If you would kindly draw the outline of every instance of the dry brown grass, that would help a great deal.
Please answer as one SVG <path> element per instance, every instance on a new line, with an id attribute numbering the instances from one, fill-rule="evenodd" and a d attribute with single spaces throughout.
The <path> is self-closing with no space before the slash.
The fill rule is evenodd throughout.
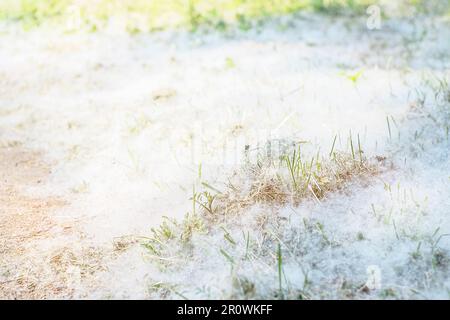
<path id="1" fill-rule="evenodd" d="M 219 194 L 215 197 L 214 216 L 206 214 L 207 218 L 214 220 L 220 220 L 230 215 L 237 214 L 247 207 L 260 203 L 276 207 L 291 203 L 296 206 L 301 202 L 310 198 L 320 201 L 329 193 L 342 191 L 351 183 L 358 181 L 362 183 L 368 183 L 371 177 L 375 176 L 388 169 L 385 157 L 379 156 L 369 159 L 361 155 L 356 156 L 349 153 L 336 152 L 328 159 L 309 159 L 305 162 L 299 157 L 288 160 L 285 156 L 280 163 L 269 160 L 248 166 L 235 173 L 238 181 L 234 183 L 230 182 L 226 192 Z"/>
<path id="2" fill-rule="evenodd" d="M 50 171 L 48 165 L 41 161 L 41 157 L 39 153 L 22 151 L 15 148 L 0 149 L 0 235 L 1 252 L 2 256 L 8 254 L 21 253 L 26 242 L 31 239 L 36 239 L 45 237 L 56 225 L 48 213 L 67 204 L 63 199 L 56 197 L 33 197 L 25 194 L 23 190 L 26 187 L 40 185 Z"/>
<path id="3" fill-rule="evenodd" d="M 32 197 L 23 192 L 26 187 L 39 185 L 47 177 L 50 172 L 49 166 L 43 162 L 40 153 L 22 150 L 16 147 L 0 148 L 0 277 L 0 298 L 38 298 L 41 294 L 37 292 L 39 278 L 39 274 L 35 274 L 36 265 L 30 258 L 31 243 L 49 237 L 58 226 L 50 214 L 67 203 L 62 199 L 57 197 Z M 71 227 L 69 226 L 62 226 L 63 229 Z M 54 288 L 55 292 L 60 290 Z"/>
<path id="4" fill-rule="evenodd" d="M 38 152 L 24 150 L 18 147 L 0 148 L 0 299 L 29 299 L 68 298 L 73 297 L 75 291 L 80 285 L 80 281 L 92 276 L 95 272 L 104 270 L 102 262 L 105 256 L 104 252 L 98 248 L 84 247 L 75 241 L 65 243 L 64 239 L 78 234 L 76 222 L 72 221 L 62 223 L 55 218 L 54 213 L 68 204 L 66 200 L 56 196 L 32 196 L 26 193 L 26 189 L 32 186 L 36 187 L 44 183 L 51 170 L 49 164 L 42 160 L 42 155 Z"/>

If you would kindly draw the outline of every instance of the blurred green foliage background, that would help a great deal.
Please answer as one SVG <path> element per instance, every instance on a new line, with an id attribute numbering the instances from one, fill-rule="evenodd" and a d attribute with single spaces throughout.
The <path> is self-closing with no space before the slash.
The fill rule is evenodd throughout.
<path id="1" fill-rule="evenodd" d="M 231 25 L 236 25 L 242 29 L 249 29 L 255 21 L 260 21 L 268 17 L 302 11 L 314 11 L 326 14 L 344 14 L 349 15 L 364 14 L 366 8 L 372 4 L 377 4 L 381 1 L 365 0 L 0 0 L 0 17 L 3 21 L 20 22 L 27 30 L 46 23 L 67 24 L 67 29 L 74 30 L 82 29 L 93 31 L 103 28 L 112 19 L 120 21 L 129 32 L 142 32 L 181 27 L 195 30 L 200 26 L 208 26 L 218 29 L 224 29 Z M 390 0 L 390 4 L 394 2 L 423 10 L 427 8 L 427 4 L 434 0 Z M 449 0 L 438 0 L 440 4 L 444 3 L 448 9 Z"/>

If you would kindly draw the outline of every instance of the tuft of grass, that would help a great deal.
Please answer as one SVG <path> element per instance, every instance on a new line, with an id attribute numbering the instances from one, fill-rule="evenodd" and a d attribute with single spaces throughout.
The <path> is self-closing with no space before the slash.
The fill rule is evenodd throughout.
<path id="1" fill-rule="evenodd" d="M 185 244 L 189 242 L 194 234 L 202 234 L 206 233 L 207 229 L 203 219 L 199 215 L 187 213 L 182 221 L 178 223 L 175 219 L 171 219 L 167 217 L 163 217 L 162 223 L 157 227 L 151 229 L 151 236 L 144 238 L 141 244 L 156 258 L 167 261 L 173 260 L 173 258 L 170 254 L 173 248 L 180 244 Z M 172 246 L 175 242 L 176 246 Z"/>
<path id="2" fill-rule="evenodd" d="M 289 202 L 296 205 L 303 201 L 311 198 L 320 201 L 329 193 L 342 190 L 352 181 L 359 178 L 367 178 L 379 174 L 384 168 L 384 157 L 377 157 L 369 159 L 364 155 L 359 135 L 357 137 L 357 150 L 354 145 L 350 134 L 350 152 L 335 151 L 336 136 L 334 140 L 330 158 L 320 156 L 319 152 L 311 157 L 306 156 L 299 146 L 292 151 L 281 155 L 278 165 L 271 155 L 267 156 L 265 152 L 263 156 L 258 156 L 255 165 L 247 162 L 238 174 L 250 185 L 246 187 L 235 186 L 230 182 L 227 189 L 223 193 L 213 188 L 193 195 L 194 202 L 206 213 L 209 220 L 220 220 L 225 218 L 230 214 L 235 214 L 241 212 L 245 208 L 257 203 L 263 203 L 278 206 L 283 205 Z"/>
<path id="3" fill-rule="evenodd" d="M 294 200 L 295 204 L 302 200 L 311 196 L 318 200 L 322 199 L 328 192 L 335 191 L 342 189 L 348 182 L 357 177 L 376 175 L 380 167 L 378 161 L 370 160 L 364 157 L 360 141 L 358 135 L 358 149 L 359 159 L 356 159 L 352 138 L 350 136 L 350 145 L 351 153 L 339 152 L 334 151 L 335 143 L 334 139 L 332 150 L 333 157 L 328 159 L 319 156 L 318 154 L 309 158 L 302 154 L 300 147 L 293 151 L 291 155 L 283 155 L 282 167 L 276 168 L 276 173 L 269 178 L 265 176 L 270 170 L 266 167 L 254 170 L 254 179 L 252 196 L 257 200 L 268 202 L 278 201 L 283 203 L 288 199 Z M 272 194 L 266 195 L 267 190 L 276 190 Z"/>
<path id="4" fill-rule="evenodd" d="M 236 237 L 236 224 L 239 214 L 243 214 L 247 208 L 258 203 L 263 203 L 273 207 L 284 205 L 289 201 L 296 203 L 309 199 L 322 200 L 328 193 L 340 190 L 353 180 L 378 174 L 382 169 L 382 162 L 375 159 L 367 159 L 362 150 L 360 141 L 358 141 L 358 158 L 348 152 L 339 151 L 335 148 L 336 136 L 331 151 L 332 157 L 321 157 L 319 151 L 309 158 L 298 146 L 291 151 L 283 150 L 278 162 L 263 148 L 264 155 L 258 158 L 255 164 L 248 162 L 237 173 L 247 186 L 231 182 L 222 192 L 204 182 L 199 183 L 204 189 L 197 192 L 194 187 L 192 201 L 192 214 L 187 214 L 184 220 L 180 222 L 166 218 L 158 228 L 152 229 L 152 236 L 145 239 L 143 244 L 159 264 L 165 267 L 175 262 L 178 266 L 187 262 L 197 245 L 211 245 L 214 251 L 228 262 L 231 268 L 233 288 L 237 286 L 236 294 L 253 297 L 255 293 L 255 285 L 250 278 L 243 283 L 235 283 L 239 277 L 238 273 L 243 264 L 257 261 L 273 268 L 270 261 L 275 264 L 277 272 L 277 284 L 273 287 L 274 296 L 282 299 L 295 297 L 303 299 L 309 298 L 306 290 L 308 286 L 307 270 L 303 271 L 305 275 L 305 285 L 302 291 L 291 290 L 283 270 L 284 256 L 280 246 L 286 247 L 285 254 L 289 256 L 295 255 L 294 249 L 282 234 L 280 217 L 276 214 L 263 213 L 255 217 L 254 222 L 256 229 L 251 241 L 249 231 L 242 230 L 243 237 Z M 308 232 L 317 241 L 317 245 L 330 246 L 336 243 L 326 234 L 324 225 L 318 221 L 309 223 L 304 220 L 305 227 L 303 231 Z M 357 236 L 360 241 L 365 239 L 362 233 Z M 199 232 L 197 240 L 193 241 L 193 236 Z"/>

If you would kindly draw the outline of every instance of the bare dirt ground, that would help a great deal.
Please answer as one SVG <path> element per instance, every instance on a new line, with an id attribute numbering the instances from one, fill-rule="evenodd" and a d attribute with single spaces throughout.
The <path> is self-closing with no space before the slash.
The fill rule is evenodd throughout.
<path id="1" fill-rule="evenodd" d="M 16 146 L 0 149 L 0 297 L 7 299 L 22 299 L 69 298 L 73 296 L 74 286 L 80 284 L 73 281 L 73 277 L 79 281 L 90 274 L 92 270 L 101 268 L 99 264 L 102 254 L 94 248 L 86 248 L 76 251 L 76 246 L 64 243 L 64 239 L 81 236 L 75 220 L 62 222 L 55 217 L 58 211 L 66 206 L 67 202 L 63 197 L 48 195 L 31 195 L 28 189 L 45 183 L 52 169 L 50 164 L 44 160 L 41 152 L 26 150 Z"/>
<path id="2" fill-rule="evenodd" d="M 49 165 L 42 160 L 42 155 L 38 152 L 22 150 L 19 146 L 0 150 L 0 236 L 1 277 L 0 296 L 7 298 L 41 298 L 53 294 L 62 295 L 66 289 L 61 283 L 53 281 L 42 283 L 39 276 L 39 265 L 29 257 L 34 257 L 36 248 L 32 245 L 37 241 L 53 237 L 60 232 L 69 232 L 72 226 L 62 226 L 57 224 L 52 216 L 56 210 L 66 204 L 65 200 L 58 197 L 34 197 L 26 194 L 25 189 L 30 186 L 36 186 L 43 182 L 51 172 Z"/>

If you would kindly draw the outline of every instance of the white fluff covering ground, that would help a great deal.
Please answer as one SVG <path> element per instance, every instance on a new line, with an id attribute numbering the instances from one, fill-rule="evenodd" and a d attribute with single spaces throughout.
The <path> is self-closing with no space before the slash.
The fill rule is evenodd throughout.
<path id="1" fill-rule="evenodd" d="M 202 180 L 221 190 L 234 170 L 240 167 L 245 145 L 255 146 L 266 138 L 306 142 L 314 154 L 319 146 L 321 153 L 327 155 L 337 134 L 337 148 L 348 150 L 348 135 L 359 136 L 366 156 L 382 156 L 394 164 L 391 169 L 362 183 L 355 181 L 342 192 L 329 194 L 319 203 L 310 199 L 298 205 L 275 206 L 257 205 L 246 209 L 225 227 L 237 244 L 224 240 L 224 231 L 217 226 L 208 235 L 196 235 L 185 254 L 174 258 L 171 265 L 165 269 L 139 245 L 104 256 L 101 269 L 94 276 L 71 283 L 74 298 L 241 298 L 245 297 L 326 298 L 450 298 L 450 234 L 449 85 L 439 91 L 439 80 L 450 79 L 450 26 L 448 21 L 431 18 L 383 21 L 381 30 L 367 30 L 365 19 L 333 18 L 318 16 L 299 16 L 275 21 L 245 33 L 196 35 L 179 33 L 163 33 L 133 36 L 112 31 L 92 34 L 59 34 L 42 30 L 25 33 L 9 29 L 0 36 L 0 142 L 4 145 L 18 142 L 23 148 L 42 151 L 53 166 L 49 182 L 27 191 L 34 195 L 52 194 L 63 197 L 69 203 L 55 214 L 56 220 L 77 223 L 79 233 L 38 241 L 35 246 L 48 249 L 94 247 L 112 251 L 113 243 L 119 236 L 150 236 L 150 228 L 158 226 L 164 216 L 180 219 L 190 210 L 193 184 L 199 185 L 198 170 L 201 163 Z M 276 243 L 280 243 L 283 260 L 280 291 Z M 256 223 L 264 214 L 268 219 L 263 231 Z M 247 233 L 251 257 L 244 260 Z M 221 249 L 233 257 L 233 264 L 221 253 Z M 40 262 L 39 249 L 33 258 Z"/>

